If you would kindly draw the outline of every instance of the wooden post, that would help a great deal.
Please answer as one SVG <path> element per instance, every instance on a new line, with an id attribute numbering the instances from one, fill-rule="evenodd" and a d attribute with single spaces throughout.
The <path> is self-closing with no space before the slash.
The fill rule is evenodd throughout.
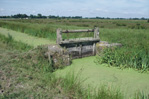
<path id="1" fill-rule="evenodd" d="M 94 38 L 99 38 L 99 28 L 97 27 L 95 27 L 94 32 Z"/>
<path id="2" fill-rule="evenodd" d="M 79 52 L 79 56 L 82 57 L 82 45 L 80 44 L 79 48 L 80 48 Z"/>
<path id="3" fill-rule="evenodd" d="M 57 30 L 57 42 L 56 40 L 57 44 L 60 44 L 62 40 L 62 32 L 60 28 L 58 29 Z"/>
<path id="4" fill-rule="evenodd" d="M 48 56 L 49 64 L 53 65 L 52 64 L 52 59 L 50 53 L 48 53 Z"/>
<path id="5" fill-rule="evenodd" d="M 93 47 L 93 55 L 96 55 L 96 44 L 94 42 Z"/>

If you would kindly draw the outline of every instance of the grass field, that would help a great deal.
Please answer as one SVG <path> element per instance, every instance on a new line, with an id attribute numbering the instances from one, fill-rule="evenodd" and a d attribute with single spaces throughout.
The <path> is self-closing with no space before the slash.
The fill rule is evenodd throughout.
<path id="1" fill-rule="evenodd" d="M 12 19 L 10 20 L 0 20 L 0 31 L 2 44 L 0 45 L 5 49 L 14 46 L 13 50 L 22 50 L 26 48 L 26 52 L 27 50 L 38 45 L 45 44 L 54 44 L 56 39 L 56 28 L 69 29 L 84 29 L 93 28 L 96 26 L 100 27 L 100 37 L 102 41 L 115 42 L 121 43 L 124 45 L 121 48 L 112 50 L 105 50 L 105 55 L 98 55 L 95 57 L 91 57 L 82 59 L 74 60 L 72 65 L 60 71 L 65 75 L 67 70 L 74 69 L 72 68 L 77 68 L 77 71 L 74 71 L 75 73 L 79 71 L 83 68 L 82 74 L 81 74 L 84 79 L 87 78 L 86 83 L 81 84 L 82 88 L 78 90 L 70 89 L 77 93 L 81 90 L 82 94 L 74 94 L 68 91 L 64 91 L 64 97 L 70 96 L 67 94 L 71 94 L 75 97 L 79 97 L 79 95 L 83 95 L 84 91 L 82 91 L 86 85 L 91 83 L 92 87 L 97 86 L 99 82 L 109 84 L 108 89 L 101 87 L 101 89 L 97 95 L 92 95 L 90 99 L 95 99 L 95 97 L 100 97 L 102 90 L 106 91 L 109 90 L 104 96 L 110 97 L 114 97 L 121 98 L 132 96 L 138 99 L 139 95 L 143 98 L 145 93 L 147 98 L 149 87 L 148 83 L 149 57 L 149 23 L 145 20 L 113 20 L 79 19 L 66 19 L 62 20 L 56 19 L 33 19 L 29 20 L 19 19 Z M 46 63 L 42 62 L 41 64 L 33 64 L 29 62 L 29 64 L 25 64 L 23 71 L 29 72 L 33 72 L 40 71 L 38 68 Z M 74 37 L 73 38 L 77 37 L 92 36 L 90 33 L 86 35 L 85 34 L 77 35 L 79 34 L 68 35 L 64 35 L 64 38 Z M 118 95 L 114 93 L 116 91 L 111 91 L 109 86 L 114 86 L 114 84 L 119 86 L 117 87 L 121 89 L 121 91 L 118 91 Z M 44 81 L 51 82 L 51 80 L 36 78 L 36 74 L 34 79 L 39 79 L 43 83 Z M 46 75 L 46 73 L 41 73 L 43 69 L 41 68 L 41 72 L 37 73 L 38 75 L 42 74 L 41 77 Z M 14 44 L 9 43 L 11 38 L 15 41 L 19 41 L 12 43 Z M 90 97 L 90 94 L 85 94 L 83 98 Z M 120 67 L 123 70 L 111 67 L 112 66 Z M 30 94 L 22 92 L 22 95 L 28 95 Z M 24 60 L 24 62 L 18 64 L 23 64 L 29 60 Z M 39 91 L 39 94 L 43 95 L 44 92 Z M 31 67 L 31 71 L 28 71 L 28 66 Z M 4 39 L 2 35 L 6 35 L 6 39 Z M 3 58 L 3 55 L 7 56 L 9 54 L 1 54 Z M 39 67 L 34 70 L 35 65 Z M 36 86 L 33 90 L 39 89 Z M 46 88 L 48 88 L 48 84 L 46 82 Z M 136 91 L 137 95 L 135 97 L 134 94 Z M 70 77 L 64 76 L 65 79 Z M 142 92 L 138 95 L 139 90 Z M 2 59 L 0 63 L 4 63 Z M 65 89 L 66 85 L 62 85 Z M 45 89 L 41 87 L 42 91 Z M 33 94 L 37 95 L 34 91 Z M 10 28 L 12 30 L 6 30 Z M 20 40 L 22 44 L 19 44 Z M 12 52 L 9 49 L 8 52 Z M 14 65 L 18 65 L 16 62 Z M 80 62 L 83 65 L 79 65 Z M 101 65 L 104 63 L 107 65 Z M 44 85 L 40 83 L 40 84 L 36 85 Z M 126 95 L 120 95 L 124 93 Z M 23 76 L 21 79 L 24 80 Z M 128 94 L 125 92 L 130 92 Z M 111 96 L 111 94 L 114 95 L 115 96 Z M 59 71 L 56 72 L 59 74 Z M 0 66 L 4 66 L 3 64 Z M 87 92 L 89 91 L 85 91 L 85 93 Z M 17 47 L 22 46 L 23 47 Z M 7 53 L 7 49 L 6 52 Z"/>
<path id="2" fill-rule="evenodd" d="M 149 46 L 146 45 L 149 45 L 149 23 L 145 20 L 108 20 L 88 19 L 40 19 L 30 19 L 26 20 L 21 19 L 15 20 L 17 19 L 12 19 L 10 20 L 0 20 L 0 27 L 2 27 L 6 28 L 25 33 L 30 35 L 49 39 L 53 44 L 52 40 L 56 40 L 56 30 L 57 28 L 68 29 L 80 29 L 93 28 L 96 26 L 100 27 L 100 37 L 102 41 L 116 42 L 124 44 L 123 45 L 123 47 L 119 49 L 115 49 L 114 51 L 105 51 L 108 53 L 99 57 L 99 63 L 108 63 L 109 65 L 116 66 L 129 67 L 144 71 L 148 71 L 149 65 Z M 63 38 L 72 38 L 88 36 L 92 36 L 90 33 L 88 34 L 82 34 L 80 35 L 76 34 L 72 34 L 64 35 Z"/>

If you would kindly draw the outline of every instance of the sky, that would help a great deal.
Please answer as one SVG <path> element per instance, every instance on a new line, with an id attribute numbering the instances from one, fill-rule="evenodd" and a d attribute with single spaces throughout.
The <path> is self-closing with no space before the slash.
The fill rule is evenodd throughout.
<path id="1" fill-rule="evenodd" d="M 106 17 L 115 18 L 119 17 L 124 18 L 143 18 L 141 17 L 149 18 L 149 0 L 0 0 L 0 16 L 7 15 L 21 14 L 25 14 L 29 15 L 31 14 L 36 15 L 39 13 L 46 16 L 50 15 L 61 16 L 74 16 L 93 17 Z"/>

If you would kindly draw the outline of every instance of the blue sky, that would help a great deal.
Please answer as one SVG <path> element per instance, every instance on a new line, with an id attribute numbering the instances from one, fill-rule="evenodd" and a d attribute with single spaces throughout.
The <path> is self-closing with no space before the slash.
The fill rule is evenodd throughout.
<path id="1" fill-rule="evenodd" d="M 40 13 L 43 15 L 50 15 L 69 16 L 74 16 L 93 17 L 97 17 L 95 16 L 104 17 L 120 17 L 124 18 L 137 17 L 139 18 L 144 17 L 149 18 L 149 0 L 0 0 L 0 15 L 12 15 L 20 13 L 24 13 L 28 15 L 32 14 L 36 15 L 36 14 Z"/>

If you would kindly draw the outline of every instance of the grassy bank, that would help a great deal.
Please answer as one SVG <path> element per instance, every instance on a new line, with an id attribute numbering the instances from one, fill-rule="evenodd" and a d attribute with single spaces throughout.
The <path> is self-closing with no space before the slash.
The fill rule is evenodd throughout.
<path id="1" fill-rule="evenodd" d="M 20 51 L 27 51 L 31 49 L 32 47 L 33 49 L 33 47 L 27 44 L 20 42 L 15 41 L 11 35 L 9 33 L 7 37 L 3 35 L 0 34 L 0 41 L 3 43 L 7 44 L 8 48 L 12 49 L 16 49 Z"/>
<path id="2" fill-rule="evenodd" d="M 27 98 L 34 98 L 51 99 L 56 98 L 81 99 L 97 99 L 101 98 L 112 99 L 123 99 L 123 96 L 120 91 L 116 90 L 111 90 L 107 87 L 103 87 L 99 88 L 99 90 L 95 92 L 94 89 L 90 88 L 84 88 L 82 85 L 83 83 L 81 79 L 77 76 L 72 73 L 68 74 L 64 77 L 57 77 L 53 74 L 53 70 L 54 71 L 52 67 L 45 58 L 41 50 L 37 48 L 35 49 L 31 49 L 32 47 L 27 45 L 20 42 L 14 41 L 14 39 L 10 36 L 8 36 L 8 38 L 4 36 L 0 36 L 0 98 L 3 99 L 7 99 L 20 98 L 18 99 Z M 25 48 L 23 47 L 21 46 L 25 46 Z"/>
<path id="3" fill-rule="evenodd" d="M 126 29 L 114 29 L 112 32 L 112 30 L 110 31 L 102 30 L 103 34 L 102 33 L 101 39 L 105 39 L 107 41 L 111 42 L 115 42 L 122 43 L 123 47 L 120 48 L 110 49 L 105 50 L 104 54 L 98 56 L 101 56 L 97 59 L 99 59 L 99 63 L 108 63 L 110 65 L 114 66 L 123 67 L 121 68 L 129 67 L 141 70 L 149 70 L 149 36 L 148 31 L 149 33 L 149 29 L 140 30 Z"/>

